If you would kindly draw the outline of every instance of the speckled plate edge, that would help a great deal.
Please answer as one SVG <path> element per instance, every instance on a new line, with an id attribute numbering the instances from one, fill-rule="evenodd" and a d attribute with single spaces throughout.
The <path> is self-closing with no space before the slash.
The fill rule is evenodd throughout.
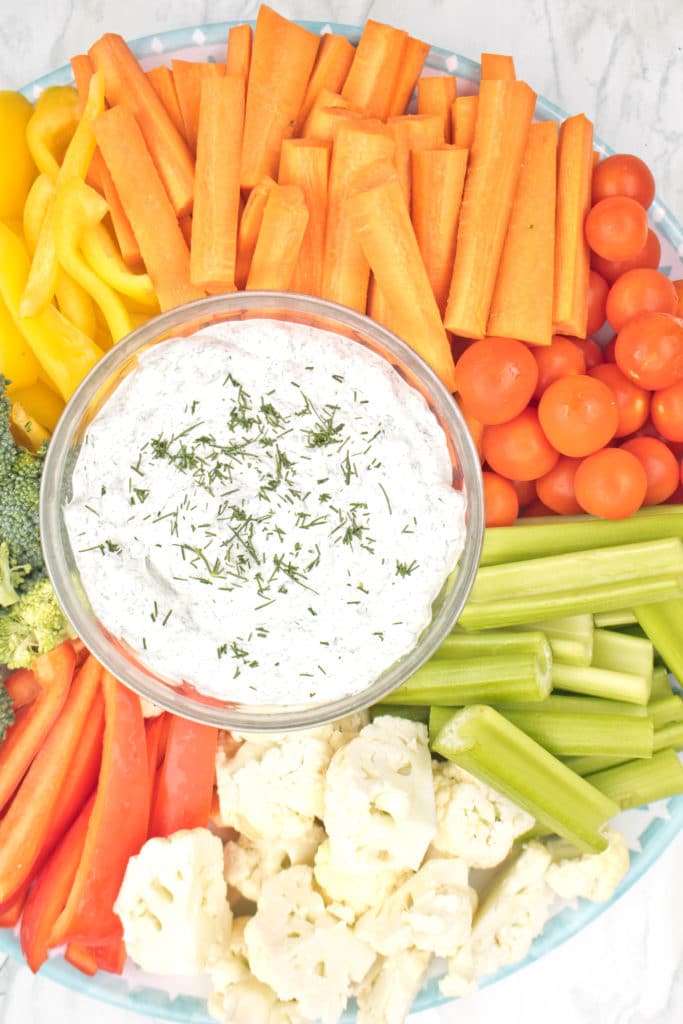
<path id="1" fill-rule="evenodd" d="M 632 844 L 630 869 L 611 901 L 605 904 L 595 904 L 580 900 L 577 908 L 563 910 L 549 921 L 525 960 L 482 980 L 482 988 L 500 981 L 555 949 L 604 913 L 642 877 L 683 828 L 683 795 L 628 814 L 632 830 L 638 835 Z M 41 975 L 92 998 L 129 1011 L 183 1024 L 213 1024 L 203 999 L 187 994 L 175 994 L 183 983 L 156 988 L 140 973 L 119 977 L 100 972 L 92 978 L 83 975 L 58 956 L 50 959 L 41 969 Z M 224 22 L 175 30 L 140 38 L 130 44 L 137 57 L 150 66 L 168 54 L 199 57 L 198 51 L 225 45 L 228 29 L 239 22 Z M 649 211 L 650 220 L 664 241 L 662 270 L 683 277 L 683 229 L 669 209 L 656 197 Z M 463 93 L 480 81 L 479 63 L 441 48 L 432 47 L 427 64 L 436 72 L 456 74 L 464 86 Z M 20 91 L 32 101 L 48 86 L 72 83 L 71 68 L 65 66 L 28 84 Z M 359 27 L 333 23 L 300 21 L 302 26 L 317 34 L 335 32 L 356 41 L 361 33 Z M 415 1011 L 428 1009 L 449 1001 L 439 993 L 437 982 L 434 978 L 420 992 L 413 1007 Z M 0 929 L 0 951 L 19 961 L 23 959 L 18 939 L 12 931 Z M 560 121 L 568 115 L 551 101 L 539 97 L 536 107 L 536 117 Z M 603 156 L 614 151 L 596 135 L 594 144 Z M 351 1006 L 341 1019 L 345 1022 L 355 1021 L 355 1010 Z"/>

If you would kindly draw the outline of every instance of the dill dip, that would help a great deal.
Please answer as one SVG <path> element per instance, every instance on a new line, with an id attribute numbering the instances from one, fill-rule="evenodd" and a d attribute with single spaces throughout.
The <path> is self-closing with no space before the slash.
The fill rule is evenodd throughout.
<path id="1" fill-rule="evenodd" d="M 336 699 L 364 688 L 413 647 L 431 618 L 431 606 L 462 552 L 465 536 L 464 498 L 453 486 L 451 465 L 444 433 L 423 398 L 383 358 L 349 339 L 300 324 L 259 319 L 214 325 L 188 337 L 166 341 L 147 350 L 87 428 L 75 467 L 65 521 L 85 592 L 102 626 L 137 652 L 141 662 L 170 683 L 190 683 L 206 695 L 253 704 L 303 704 Z"/>

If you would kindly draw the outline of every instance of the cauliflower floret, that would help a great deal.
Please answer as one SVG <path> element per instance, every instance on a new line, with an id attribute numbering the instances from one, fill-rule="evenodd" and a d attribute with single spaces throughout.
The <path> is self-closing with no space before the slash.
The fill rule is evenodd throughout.
<path id="1" fill-rule="evenodd" d="M 294 865 L 303 864 L 312 865 L 318 848 L 325 838 L 325 833 L 320 825 L 314 824 L 309 831 L 299 836 L 277 840 L 251 840 L 241 834 L 237 840 L 226 842 L 224 849 L 225 877 L 229 887 L 235 890 L 246 899 L 257 903 L 264 882 L 279 872 Z"/>
<path id="2" fill-rule="evenodd" d="M 608 842 L 607 848 L 601 853 L 580 855 L 571 845 L 560 839 L 550 841 L 545 845 L 553 859 L 547 873 L 547 881 L 553 891 L 563 898 L 568 899 L 579 897 L 596 902 L 605 902 L 611 899 L 617 887 L 629 868 L 629 853 L 624 835 L 607 825 L 602 831 Z"/>
<path id="3" fill-rule="evenodd" d="M 350 866 L 334 858 L 329 838 L 319 846 L 315 856 L 314 873 L 316 882 L 324 897 L 330 913 L 351 924 L 363 913 L 373 907 L 382 904 L 397 887 L 410 876 L 410 872 L 381 867 L 371 867 L 367 870 L 355 870 Z"/>
<path id="4" fill-rule="evenodd" d="M 534 938 L 542 931 L 555 896 L 545 880 L 551 856 L 541 843 L 529 842 L 512 863 L 501 871 L 486 894 L 475 917 L 469 941 L 448 961 L 448 974 L 440 982 L 441 991 L 448 996 L 464 995 L 473 988 L 478 977 L 491 974 L 504 966 L 516 963 L 526 955 Z"/>
<path id="5" fill-rule="evenodd" d="M 147 841 L 138 855 L 130 858 L 114 909 L 122 921 L 126 946 L 129 954 L 144 970 L 161 975 L 191 975 L 203 972 L 211 946 L 225 944 L 230 936 L 231 915 L 223 872 L 223 853 L 221 840 L 204 828 L 176 832 L 170 838 L 154 838 Z"/>
<path id="6" fill-rule="evenodd" d="M 326 777 L 323 820 L 330 839 L 334 859 L 356 869 L 375 867 L 417 870 L 434 835 L 436 824 L 430 755 L 427 743 L 427 729 L 423 724 L 383 715 L 364 727 L 360 734 L 336 752 L 330 763 Z"/>
<path id="7" fill-rule="evenodd" d="M 382 904 L 378 904 L 357 922 L 356 933 L 379 953 L 389 957 L 403 950 L 415 948 L 442 956 L 452 955 L 467 942 L 471 933 L 472 917 L 477 904 L 476 892 L 468 885 L 468 868 L 463 862 L 453 859 L 431 859 Z"/>
<path id="8" fill-rule="evenodd" d="M 433 954 L 417 950 L 401 951 L 388 958 L 379 957 L 359 987 L 356 996 L 358 1004 L 357 1024 L 403 1024 L 419 991 L 425 982 Z"/>
<path id="9" fill-rule="evenodd" d="M 534 818 L 505 797 L 487 786 L 453 763 L 446 762 L 433 764 L 433 777 L 436 809 L 437 829 L 432 845 L 439 852 L 461 858 L 471 867 L 486 869 L 497 866 L 508 856 L 515 839 L 530 829 L 534 823 Z"/>
<path id="10" fill-rule="evenodd" d="M 322 897 L 313 887 L 313 873 L 311 867 L 300 865 L 284 871 L 264 883 L 259 900 L 257 912 L 246 925 L 244 932 L 250 966 L 254 975 L 272 988 L 282 1001 L 294 1000 L 301 1015 L 312 1020 L 321 1018 L 325 1024 L 334 1024 L 342 1013 L 353 985 L 361 981 L 375 960 L 375 953 L 341 921 L 334 917 L 326 910 Z"/>

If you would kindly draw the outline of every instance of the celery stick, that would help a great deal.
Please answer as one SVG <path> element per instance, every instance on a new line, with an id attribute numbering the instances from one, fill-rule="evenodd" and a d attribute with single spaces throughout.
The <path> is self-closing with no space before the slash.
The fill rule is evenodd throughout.
<path id="1" fill-rule="evenodd" d="M 675 721 L 664 725 L 655 730 L 653 749 L 655 753 L 669 747 L 677 751 L 683 750 L 683 722 L 679 721 Z M 431 728 L 431 717 L 430 719 L 430 730 Z"/>
<path id="2" fill-rule="evenodd" d="M 595 629 L 594 633 L 592 665 L 598 668 L 624 672 L 641 676 L 649 680 L 651 686 L 654 653 L 652 643 L 647 639 L 604 629 Z"/>
<path id="3" fill-rule="evenodd" d="M 434 740 L 442 728 L 446 723 L 459 708 L 455 707 L 450 708 L 446 707 L 432 706 L 429 713 L 429 735 L 430 743 Z"/>
<path id="4" fill-rule="evenodd" d="M 531 630 L 527 630 L 523 633 L 519 630 L 492 630 L 479 633 L 455 629 L 446 638 L 434 653 L 432 660 L 463 660 L 478 657 L 527 655 L 531 653 L 550 664 L 551 652 L 544 632 L 538 627 Z"/>
<path id="5" fill-rule="evenodd" d="M 665 666 L 655 666 L 653 673 L 650 701 L 658 700 L 671 695 L 672 690 L 668 672 Z"/>
<path id="6" fill-rule="evenodd" d="M 571 756 L 562 759 L 569 768 L 581 776 L 585 777 L 612 767 L 625 763 L 624 758 L 618 755 L 606 756 L 608 755 L 593 755 L 589 754 L 584 756 Z"/>
<path id="7" fill-rule="evenodd" d="M 683 680 L 683 599 L 662 601 L 654 608 L 648 605 L 635 603 L 634 611 L 640 625 L 654 645 L 665 664 L 677 679 Z"/>
<path id="8" fill-rule="evenodd" d="M 608 628 L 612 627 L 636 624 L 637 620 L 632 611 L 625 609 L 621 609 L 613 611 L 596 613 L 593 617 L 594 621 L 595 628 Z"/>
<path id="9" fill-rule="evenodd" d="M 514 708 L 515 713 L 521 711 L 532 711 L 537 712 L 544 711 L 561 712 L 565 714 L 624 715 L 642 718 L 646 718 L 648 714 L 648 707 L 624 702 L 584 696 L 576 696 L 553 693 L 540 702 L 515 703 Z M 505 714 L 505 706 L 501 706 L 497 709 Z"/>
<path id="10" fill-rule="evenodd" d="M 432 742 L 432 749 L 456 763 L 534 815 L 539 822 L 585 851 L 600 852 L 606 848 L 606 841 L 598 829 L 617 812 L 618 806 L 578 776 L 491 707 L 475 705 L 457 712 L 445 723 Z"/>
<path id="11" fill-rule="evenodd" d="M 683 700 L 679 695 L 671 693 L 669 697 L 662 698 L 658 700 L 652 701 L 648 704 L 647 711 L 655 729 L 656 730 L 667 724 L 677 722 L 683 721 Z"/>
<path id="12" fill-rule="evenodd" d="M 646 717 L 617 715 L 569 713 L 550 711 L 519 711 L 510 706 L 499 710 L 507 719 L 551 753 L 558 757 L 588 755 L 621 756 L 622 761 L 637 758 L 648 758 L 652 756 L 654 731 L 652 721 Z"/>
<path id="13" fill-rule="evenodd" d="M 555 662 L 552 668 L 552 688 L 597 697 L 643 705 L 647 704 L 650 693 L 650 680 L 634 674 L 623 672 L 615 672 L 593 666 L 583 667 L 563 664 Z"/>
<path id="14" fill-rule="evenodd" d="M 396 717 L 403 718 L 426 724 L 429 722 L 429 707 L 398 706 L 387 704 L 379 704 L 374 706 L 370 710 L 370 716 L 373 721 L 376 718 L 388 715 Z"/>
<path id="15" fill-rule="evenodd" d="M 517 630 L 539 630 L 544 633 L 550 645 L 553 658 L 569 664 L 586 665 L 591 664 L 593 644 L 593 616 L 588 613 L 564 617 L 544 620 L 539 622 L 517 626 Z"/>
<path id="16" fill-rule="evenodd" d="M 622 810 L 638 807 L 656 800 L 683 793 L 683 766 L 672 749 L 664 749 L 655 754 L 648 760 L 630 761 L 618 766 L 588 776 L 586 781 L 619 805 Z"/>
<path id="17" fill-rule="evenodd" d="M 618 521 L 599 519 L 587 516 L 569 517 L 536 522 L 530 520 L 511 527 L 488 527 L 485 533 L 481 564 L 487 566 L 557 554 L 674 537 L 683 538 L 683 506 L 671 506 L 648 507 L 626 519 Z"/>

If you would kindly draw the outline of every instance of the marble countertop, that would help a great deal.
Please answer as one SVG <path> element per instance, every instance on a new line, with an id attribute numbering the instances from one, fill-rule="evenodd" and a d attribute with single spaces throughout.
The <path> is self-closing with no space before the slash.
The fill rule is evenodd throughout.
<path id="1" fill-rule="evenodd" d="M 597 132 L 617 150 L 641 154 L 653 170 L 660 193 L 679 220 L 683 219 L 683 0 L 525 0 L 306 0 L 272 0 L 284 15 L 357 24 L 369 16 L 395 24 L 437 44 L 475 58 L 481 50 L 513 52 L 519 72 L 536 90 L 572 113 L 582 111 L 595 121 Z M 414 1024 L 486 1024 L 497 1020 L 543 1024 L 550 1016 L 555 1024 L 676 1024 L 683 1016 L 683 833 L 644 877 L 615 906 L 578 935 L 534 965 L 473 997 L 413 1016 Z M 65 63 L 71 54 L 83 51 L 105 28 L 132 38 L 183 26 L 255 17 L 259 0 L 25 0 L 0 0 L 0 88 L 15 88 Z M 32 974 L 24 967 L 7 961 L 0 969 L 0 1024 L 91 1024 L 132 1024 L 149 1019 L 97 1004 Z"/>

